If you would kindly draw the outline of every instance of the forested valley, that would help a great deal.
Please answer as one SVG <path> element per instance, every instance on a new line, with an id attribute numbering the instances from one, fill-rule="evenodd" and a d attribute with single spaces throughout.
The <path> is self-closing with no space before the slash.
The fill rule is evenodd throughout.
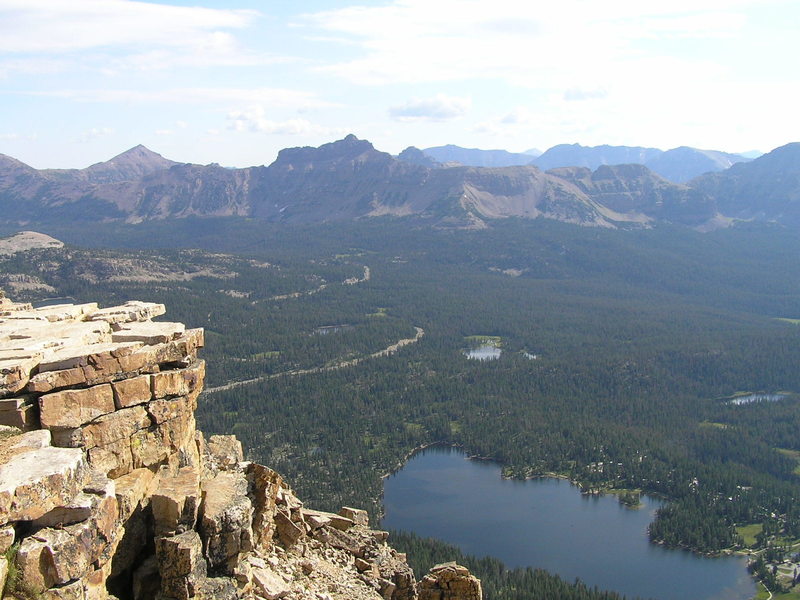
<path id="1" fill-rule="evenodd" d="M 555 222 L 507 220 L 481 231 L 436 230 L 398 219 L 334 225 L 288 226 L 241 219 L 191 219 L 159 223 L 99 226 L 91 240 L 57 227 L 43 232 L 72 244 L 63 249 L 34 250 L 0 258 L 0 287 L 17 300 L 65 297 L 108 304 L 133 298 L 166 303 L 169 319 L 206 329 L 207 391 L 201 396 L 197 420 L 206 433 L 236 433 L 250 457 L 281 471 L 308 503 L 326 510 L 348 505 L 369 507 L 374 519 L 381 514 L 381 476 L 399 467 L 413 450 L 436 442 L 461 446 L 470 454 L 498 461 L 507 477 L 568 476 L 590 494 L 612 489 L 655 494 L 669 500 L 649 529 L 652 540 L 709 554 L 745 547 L 790 546 L 800 538 L 800 401 L 800 285 L 800 242 L 791 230 L 769 225 L 743 225 L 706 234 L 672 227 L 624 231 L 583 228 Z M 476 336 L 491 336 L 503 351 L 496 361 L 474 361 L 463 354 Z M 746 393 L 781 393 L 778 400 L 737 404 L 730 401 Z M 400 340 L 413 340 L 394 352 L 380 353 Z M 534 581 L 532 573 L 496 576 Z M 755 541 L 741 534 L 757 528 Z M 403 544 L 421 546 L 423 542 L 403 538 Z"/>

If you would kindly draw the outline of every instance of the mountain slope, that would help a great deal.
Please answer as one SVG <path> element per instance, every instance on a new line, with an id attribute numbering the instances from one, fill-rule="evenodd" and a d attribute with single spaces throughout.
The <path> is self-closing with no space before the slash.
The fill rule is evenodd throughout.
<path id="1" fill-rule="evenodd" d="M 447 145 L 423 149 L 424 153 L 440 163 L 457 163 L 464 166 L 485 167 L 502 167 L 526 165 L 531 163 L 532 157 L 529 153 L 514 153 L 503 150 L 488 150 L 465 148 L 454 145 Z"/>
<path id="2" fill-rule="evenodd" d="M 604 165 L 641 164 L 672 182 L 684 183 L 703 173 L 723 170 L 738 162 L 745 162 L 750 159 L 740 155 L 710 150 L 701 150 L 684 146 L 665 151 L 654 148 L 603 145 L 594 147 L 586 147 L 579 144 L 563 144 L 551 148 L 530 163 L 546 170 L 561 167 L 586 167 L 592 170 Z"/>
<path id="3" fill-rule="evenodd" d="M 659 155 L 662 151 L 654 148 L 602 145 L 594 147 L 588 147 L 577 144 L 562 144 L 550 148 L 530 163 L 535 165 L 545 170 L 561 167 L 585 167 L 593 170 L 602 165 L 613 164 L 626 164 L 635 163 L 642 164 Z"/>
<path id="4" fill-rule="evenodd" d="M 668 180 L 680 183 L 684 183 L 704 173 L 724 170 L 739 162 L 747 162 L 751 160 L 740 155 L 710 150 L 702 150 L 684 146 L 666 151 L 645 162 L 646 166 Z"/>
<path id="5" fill-rule="evenodd" d="M 716 215 L 715 203 L 702 192 L 683 185 L 673 184 L 643 165 L 633 164 L 623 165 L 602 165 L 593 172 L 586 168 L 568 168 L 554 169 L 548 172 L 572 182 L 596 202 L 620 214 L 641 215 L 648 220 L 669 222 L 692 226 L 701 225 Z"/>
<path id="6" fill-rule="evenodd" d="M 689 182 L 691 187 L 717 199 L 720 212 L 733 218 L 774 221 L 794 226 L 800 225 L 800 143 L 791 143 L 776 149 L 750 162 L 743 162 L 735 164 L 725 171 L 703 175 Z"/>
<path id="7" fill-rule="evenodd" d="M 627 223 L 644 224 L 666 222 L 707 229 L 738 219 L 760 219 L 800 226 L 800 144 L 791 144 L 751 162 L 738 162 L 726 171 L 698 177 L 686 185 L 672 183 L 641 164 L 601 165 L 594 169 L 574 165 L 543 171 L 536 166 L 480 167 L 430 165 L 418 149 L 406 149 L 404 161 L 375 149 L 370 142 L 352 136 L 318 147 L 288 148 L 269 166 L 238 169 L 175 163 L 139 146 L 112 159 L 82 170 L 36 170 L 10 157 L 0 155 L 0 223 L 28 224 L 61 221 L 80 223 L 107 220 L 139 221 L 197 216 L 247 216 L 279 222 L 305 223 L 353 220 L 381 216 L 414 216 L 430 223 L 461 227 L 484 227 L 489 220 L 510 217 L 552 219 L 584 225 L 612 227 Z M 622 156 L 646 156 L 651 149 L 598 147 L 583 158 L 610 159 Z M 679 147 L 660 156 L 687 154 L 720 164 L 731 156 Z"/>

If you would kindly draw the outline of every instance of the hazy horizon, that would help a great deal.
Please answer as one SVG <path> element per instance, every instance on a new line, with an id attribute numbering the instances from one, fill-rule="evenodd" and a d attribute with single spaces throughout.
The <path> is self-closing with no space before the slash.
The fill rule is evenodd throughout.
<path id="1" fill-rule="evenodd" d="M 769 150 L 800 138 L 794 103 L 800 91 L 796 61 L 800 47 L 793 25 L 800 20 L 800 4 L 785 0 L 678 0 L 643 3 L 619 0 L 600 3 L 572 0 L 551 4 L 472 0 L 396 0 L 365 4 L 338 0 L 311 0 L 298 8 L 280 2 L 203 0 L 141 1 L 119 0 L 0 0 L 0 151 L 38 168 L 84 168 L 140 144 L 176 161 L 241 167 L 271 163 L 281 148 L 320 145 L 352 133 L 395 155 L 410 144 L 422 148 L 445 145 L 519 152 L 561 144 L 642 146 L 668 149 L 683 145 L 735 153 Z"/>

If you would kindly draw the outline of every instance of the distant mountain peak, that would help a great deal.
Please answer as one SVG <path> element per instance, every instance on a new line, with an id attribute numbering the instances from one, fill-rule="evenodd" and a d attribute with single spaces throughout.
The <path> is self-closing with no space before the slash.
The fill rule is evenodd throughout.
<path id="1" fill-rule="evenodd" d="M 94 183 L 110 183 L 133 180 L 171 167 L 180 163 L 170 160 L 140 144 L 138 144 L 106 161 L 94 164 L 84 170 L 89 180 Z"/>
<path id="2" fill-rule="evenodd" d="M 109 160 L 90 166 L 89 168 L 99 165 L 107 164 L 122 160 L 139 162 L 143 160 L 154 161 L 166 161 L 174 164 L 178 164 L 164 158 L 162 155 L 151 150 L 142 144 L 139 144 L 115 156 Z"/>
<path id="3" fill-rule="evenodd" d="M 287 166 L 312 165 L 325 162 L 352 161 L 361 161 L 373 159 L 392 159 L 389 154 L 376 150 L 369 141 L 359 139 L 353 134 L 349 134 L 345 138 L 316 147 L 303 147 L 287 148 L 280 151 L 273 165 L 278 166 Z"/>
<path id="4" fill-rule="evenodd" d="M 487 150 L 475 148 L 466 148 L 451 144 L 427 148 L 422 152 L 436 161 L 443 164 L 452 164 L 456 163 L 467 166 L 480 167 L 503 167 L 528 165 L 534 157 L 524 153 L 514 153 L 499 149 L 493 149 Z"/>
<path id="5" fill-rule="evenodd" d="M 413 146 L 410 146 L 403 151 L 396 157 L 400 160 L 408 163 L 431 168 L 440 168 L 442 165 L 432 157 L 426 154 L 418 148 Z"/>

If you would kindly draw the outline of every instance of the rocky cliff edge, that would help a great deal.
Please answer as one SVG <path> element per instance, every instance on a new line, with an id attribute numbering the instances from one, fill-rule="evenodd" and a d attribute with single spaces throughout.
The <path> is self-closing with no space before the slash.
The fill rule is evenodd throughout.
<path id="1" fill-rule="evenodd" d="M 195 428 L 194 410 L 204 381 L 204 362 L 196 356 L 203 343 L 203 329 L 187 329 L 180 323 L 151 321 L 165 312 L 163 305 L 135 301 L 102 310 L 96 304 L 60 305 L 36 309 L 0 297 L 0 588 L 3 598 L 54 600 L 235 599 L 314 599 L 481 600 L 480 582 L 457 564 L 439 565 L 417 583 L 404 557 L 387 544 L 388 533 L 370 529 L 366 512 L 345 506 L 336 515 L 306 508 L 277 472 L 259 464 L 244 461 L 241 444 L 234 436 L 205 436 Z"/>

